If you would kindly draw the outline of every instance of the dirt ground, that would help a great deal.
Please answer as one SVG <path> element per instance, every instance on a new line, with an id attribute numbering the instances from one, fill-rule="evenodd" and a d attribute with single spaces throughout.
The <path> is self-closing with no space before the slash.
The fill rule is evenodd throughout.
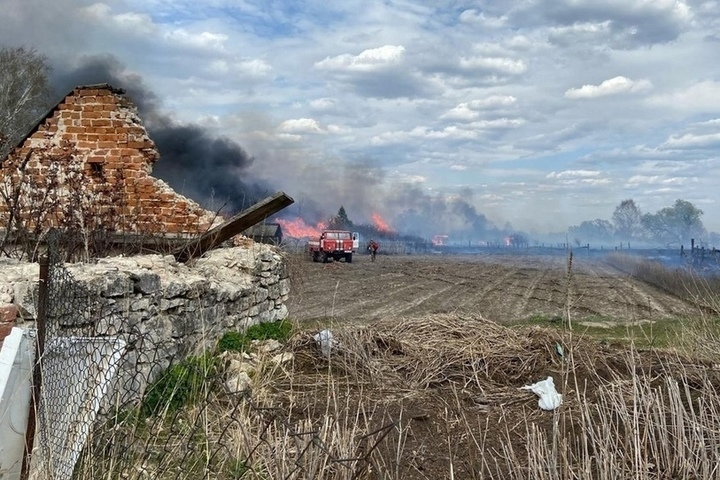
<path id="1" fill-rule="evenodd" d="M 671 295 L 631 278 L 603 262 L 601 258 L 575 253 L 572 262 L 569 297 L 568 292 L 568 257 L 563 253 L 540 255 L 413 255 L 401 256 L 379 255 L 374 263 L 365 255 L 356 255 L 352 263 L 337 262 L 328 264 L 314 263 L 302 257 L 292 260 L 292 290 L 288 304 L 291 319 L 299 321 L 324 321 L 329 320 L 366 323 L 388 318 L 409 317 L 433 313 L 471 313 L 499 323 L 513 322 L 534 316 L 561 317 L 569 298 L 572 319 L 579 322 L 584 320 L 640 322 L 687 316 L 697 314 L 693 306 Z"/>
<path id="2" fill-rule="evenodd" d="M 592 410 L 583 410 L 611 382 L 626 382 L 640 371 L 656 371 L 665 361 L 657 351 L 637 352 L 629 356 L 626 347 L 586 339 L 572 347 L 575 356 L 571 368 L 557 347 L 571 348 L 560 329 L 539 327 L 507 328 L 508 324 L 538 316 L 548 319 L 563 316 L 567 302 L 574 322 L 644 322 L 697 315 L 694 306 L 634 279 L 602 262 L 602 258 L 574 254 L 568 281 L 568 255 L 561 253 L 552 255 L 433 255 L 379 256 L 373 263 L 367 255 L 356 255 L 352 263 L 315 263 L 299 256 L 290 259 L 292 289 L 288 303 L 290 318 L 307 327 L 305 336 L 296 337 L 290 347 L 296 356 L 292 382 L 309 386 L 306 399 L 294 392 L 293 401 L 304 405 L 298 411 L 327 413 L 330 404 L 346 406 L 351 417 L 355 411 L 373 412 L 372 427 L 380 429 L 390 421 L 395 430 L 378 447 L 401 453 L 391 462 L 398 476 L 370 475 L 375 463 L 363 478 L 536 478 L 529 466 L 528 441 L 550 437 L 560 423 L 567 431 L 562 445 L 572 451 L 581 420 Z M 565 398 L 559 416 L 539 410 L 536 396 L 519 388 L 542 379 L 552 376 Z M 341 343 L 332 366 L 314 344 L 310 331 L 331 327 Z"/>

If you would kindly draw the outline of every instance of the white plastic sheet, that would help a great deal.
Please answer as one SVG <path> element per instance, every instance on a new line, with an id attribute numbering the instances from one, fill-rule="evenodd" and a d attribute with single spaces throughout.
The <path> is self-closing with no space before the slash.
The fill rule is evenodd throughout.
<path id="1" fill-rule="evenodd" d="M 331 331 L 326 329 L 320 332 L 313 337 L 316 342 L 325 356 L 330 356 L 331 351 L 337 344 L 337 340 L 335 340 Z"/>
<path id="2" fill-rule="evenodd" d="M 543 410 L 549 411 L 554 410 L 562 404 L 562 395 L 558 393 L 555 387 L 553 377 L 549 376 L 546 379 L 533 384 L 520 387 L 524 390 L 530 390 L 539 396 L 538 406 Z"/>
<path id="3" fill-rule="evenodd" d="M 0 480 L 16 480 L 21 478 L 21 473 L 32 385 L 32 377 L 35 352 L 35 347 L 34 343 L 35 331 L 13 327 L 9 336 L 5 337 L 0 354 L 0 433 Z"/>

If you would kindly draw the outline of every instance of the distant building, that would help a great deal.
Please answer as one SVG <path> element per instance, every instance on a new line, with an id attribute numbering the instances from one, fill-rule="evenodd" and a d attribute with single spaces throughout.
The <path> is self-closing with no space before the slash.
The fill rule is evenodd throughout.
<path id="1" fill-rule="evenodd" d="M 268 223 L 266 224 L 258 224 L 244 231 L 243 234 L 256 242 L 274 245 L 281 245 L 283 238 L 283 234 L 281 226 L 275 223 Z"/>

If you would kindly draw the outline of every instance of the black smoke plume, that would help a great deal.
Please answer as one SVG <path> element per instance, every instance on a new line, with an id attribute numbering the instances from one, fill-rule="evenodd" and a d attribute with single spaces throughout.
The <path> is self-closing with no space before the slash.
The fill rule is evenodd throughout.
<path id="1" fill-rule="evenodd" d="M 236 213 L 275 192 L 270 186 L 248 177 L 247 169 L 254 160 L 240 145 L 228 138 L 216 135 L 199 125 L 178 123 L 162 110 L 158 97 L 148 89 L 139 75 L 126 73 L 123 65 L 112 56 L 96 56 L 84 59 L 81 65 L 71 70 L 56 66 L 51 82 L 58 96 L 64 96 L 76 86 L 103 83 L 124 89 L 128 98 L 138 107 L 139 114 L 160 154 L 160 158 L 153 167 L 153 175 L 167 182 L 174 190 L 195 200 L 205 208 L 219 210 L 226 214 Z"/>

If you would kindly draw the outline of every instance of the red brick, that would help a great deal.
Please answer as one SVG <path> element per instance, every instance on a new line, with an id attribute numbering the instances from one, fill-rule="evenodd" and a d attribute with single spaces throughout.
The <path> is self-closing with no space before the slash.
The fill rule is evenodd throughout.
<path id="1" fill-rule="evenodd" d="M 0 324 L 5 323 L 10 323 L 14 324 L 16 319 L 18 315 L 18 309 L 17 305 L 11 304 L 5 304 L 0 307 Z"/>
<path id="2" fill-rule="evenodd" d="M 0 324 L 0 348 L 2 344 L 2 343 L 6 337 L 10 334 L 14 325 L 10 324 Z"/>

